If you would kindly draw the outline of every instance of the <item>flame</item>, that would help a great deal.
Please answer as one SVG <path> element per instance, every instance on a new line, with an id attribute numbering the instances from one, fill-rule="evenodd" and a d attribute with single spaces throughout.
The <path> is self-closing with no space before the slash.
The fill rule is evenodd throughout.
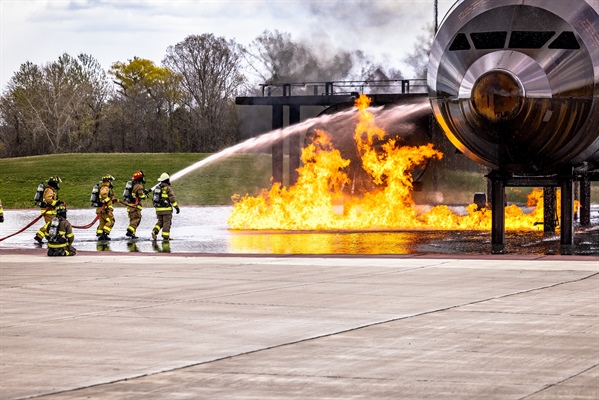
<path id="1" fill-rule="evenodd" d="M 419 146 L 400 146 L 400 138 L 389 139 L 377 149 L 373 143 L 385 139 L 385 131 L 376 125 L 373 114 L 368 111 L 370 99 L 362 94 L 356 101 L 355 105 L 358 109 L 358 119 L 355 130 L 354 138 L 364 169 L 370 176 L 377 189 L 358 197 L 348 194 L 351 181 L 345 171 L 350 164 L 349 160 L 343 159 L 339 151 L 334 149 L 326 132 L 317 129 L 313 142 L 302 151 L 303 166 L 298 169 L 299 178 L 296 184 L 288 188 L 274 182 L 270 190 L 263 189 L 258 196 L 232 196 L 234 204 L 228 223 L 232 229 L 251 230 L 290 230 L 294 231 L 337 230 L 422 229 L 449 230 L 491 230 L 491 211 L 485 208 L 480 209 L 474 204 L 467 205 L 465 215 L 458 213 L 447 206 L 436 206 L 425 212 L 419 212 L 412 198 L 413 186 L 411 170 L 431 159 L 441 159 L 443 155 L 430 144 Z M 536 188 L 529 196 L 529 207 L 536 206 L 531 213 L 526 214 L 516 205 L 506 206 L 506 230 L 534 229 L 535 222 L 543 221 L 543 191 Z"/>

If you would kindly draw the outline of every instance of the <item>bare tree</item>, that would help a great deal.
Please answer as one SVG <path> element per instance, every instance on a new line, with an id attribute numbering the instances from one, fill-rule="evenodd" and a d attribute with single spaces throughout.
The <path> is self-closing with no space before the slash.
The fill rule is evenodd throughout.
<path id="1" fill-rule="evenodd" d="M 92 150 L 94 146 L 95 138 L 98 136 L 106 102 L 112 92 L 112 87 L 107 79 L 106 74 L 99 62 L 91 56 L 86 54 L 80 54 L 77 59 L 73 73 L 76 73 L 76 85 L 81 92 L 83 92 L 81 105 L 82 109 L 76 116 L 79 121 L 79 129 L 72 130 L 71 141 L 70 151 L 78 152 Z"/>
<path id="2" fill-rule="evenodd" d="M 245 54 L 250 68 L 258 77 L 262 83 L 270 84 L 296 82 L 295 83 L 340 80 L 347 78 L 353 66 L 354 53 L 344 51 L 332 52 L 319 51 L 307 43 L 299 41 L 294 41 L 289 33 L 283 33 L 276 30 L 272 31 L 265 31 L 252 42 Z"/>
<path id="3" fill-rule="evenodd" d="M 8 83 L 6 93 L 0 100 L 1 129 L 0 134 L 2 156 L 22 156 L 42 153 L 44 146 L 38 138 L 38 133 L 34 126 L 35 114 L 34 110 L 40 108 L 36 94 L 43 86 L 43 74 L 40 67 L 29 62 L 21 65 L 20 70 L 16 72 Z"/>
<path id="4" fill-rule="evenodd" d="M 211 34 L 190 35 L 183 41 L 167 49 L 167 55 L 162 62 L 181 77 L 182 91 L 186 93 L 185 104 L 185 110 L 180 110 L 177 121 L 183 124 L 179 127 L 179 131 L 193 132 L 192 148 L 188 150 L 213 152 L 233 144 L 237 137 L 237 121 L 234 100 L 244 83 L 245 79 L 241 71 L 242 47 L 233 41 L 226 41 L 223 37 L 218 38 Z"/>
<path id="5" fill-rule="evenodd" d="M 56 61 L 41 67 L 28 62 L 22 65 L 9 82 L 7 90 L 0 102 L 0 112 L 2 124 L 0 139 L 4 145 L 6 155 L 22 155 L 67 152 L 78 152 L 88 150 L 98 129 L 103 105 L 109 90 L 103 71 L 97 61 L 88 55 L 81 54 L 78 58 L 74 58 L 65 53 Z"/>

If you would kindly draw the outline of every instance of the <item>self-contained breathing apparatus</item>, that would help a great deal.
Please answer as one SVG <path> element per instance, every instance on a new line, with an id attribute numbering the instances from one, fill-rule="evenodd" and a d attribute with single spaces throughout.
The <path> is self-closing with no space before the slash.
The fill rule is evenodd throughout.
<path id="1" fill-rule="evenodd" d="M 163 184 L 159 184 L 154 188 L 153 195 L 153 205 L 155 208 L 160 207 L 165 207 L 169 206 L 170 202 L 169 202 L 168 198 L 162 198 Z"/>
<path id="2" fill-rule="evenodd" d="M 40 183 L 37 188 L 36 192 L 34 196 L 34 201 L 36 205 L 42 207 L 46 207 L 47 205 L 44 200 L 44 192 L 47 186 L 42 183 Z"/>
<path id="3" fill-rule="evenodd" d="M 133 183 L 132 181 L 128 181 L 125 186 L 123 193 L 123 201 L 126 203 L 133 203 L 136 201 L 133 197 L 132 189 L 133 187 Z"/>
<path id="4" fill-rule="evenodd" d="M 52 219 L 49 225 L 48 232 L 48 256 L 63 256 L 68 255 L 65 248 L 61 247 L 56 248 L 51 245 L 61 245 L 67 243 L 67 238 L 60 234 L 59 227 L 61 219 L 57 216 Z"/>
<path id="5" fill-rule="evenodd" d="M 99 195 L 99 189 L 100 185 L 99 183 L 93 186 L 90 198 L 90 202 L 92 207 L 100 207 L 101 205 Z"/>
<path id="6" fill-rule="evenodd" d="M 48 231 L 49 236 L 48 241 L 51 242 L 56 243 L 60 242 L 59 235 L 59 228 L 60 220 L 58 217 L 54 217 L 50 223 Z"/>

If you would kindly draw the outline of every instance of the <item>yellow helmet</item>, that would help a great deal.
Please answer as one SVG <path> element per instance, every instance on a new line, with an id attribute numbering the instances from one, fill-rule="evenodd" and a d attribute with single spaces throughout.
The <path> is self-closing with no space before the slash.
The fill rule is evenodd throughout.
<path id="1" fill-rule="evenodd" d="M 165 172 L 161 174 L 161 175 L 158 179 L 159 183 L 160 182 L 168 181 L 170 179 L 170 175 L 167 173 Z"/>
<path id="2" fill-rule="evenodd" d="M 102 181 L 105 182 L 110 182 L 114 180 L 115 178 L 111 175 L 106 175 L 102 177 Z"/>

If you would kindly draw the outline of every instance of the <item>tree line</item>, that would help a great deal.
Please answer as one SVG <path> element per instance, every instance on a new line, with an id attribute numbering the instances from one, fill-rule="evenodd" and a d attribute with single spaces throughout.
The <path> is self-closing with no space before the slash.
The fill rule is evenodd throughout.
<path id="1" fill-rule="evenodd" d="M 294 41 L 288 33 L 265 31 L 246 48 L 232 40 L 210 34 L 192 35 L 167 49 L 161 65 L 137 56 L 125 62 L 117 61 L 106 72 L 93 56 L 84 53 L 75 57 L 65 53 L 56 60 L 42 65 L 25 62 L 10 79 L 0 98 L 0 157 L 14 157 L 43 154 L 101 152 L 216 152 L 239 141 L 239 123 L 235 106 L 235 96 L 260 95 L 257 83 L 272 84 L 287 82 L 393 79 L 404 79 L 400 70 L 373 64 L 362 51 L 342 51 L 320 54 L 307 43 Z M 418 47 L 404 60 L 423 76 L 433 29 L 426 27 L 428 46 Z"/>

